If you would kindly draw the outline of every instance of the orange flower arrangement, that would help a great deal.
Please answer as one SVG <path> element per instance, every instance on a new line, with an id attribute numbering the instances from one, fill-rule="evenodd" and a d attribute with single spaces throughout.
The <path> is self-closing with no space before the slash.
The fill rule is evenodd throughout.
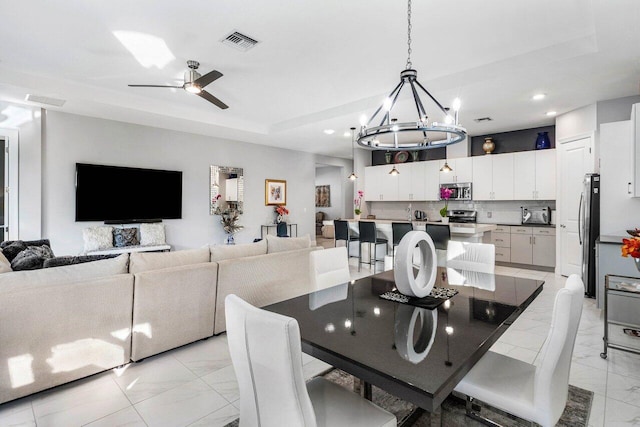
<path id="1" fill-rule="evenodd" d="M 275 212 L 279 215 L 287 215 L 289 214 L 289 210 L 284 206 L 278 206 L 275 208 Z"/>
<path id="2" fill-rule="evenodd" d="M 633 237 L 628 239 L 622 239 L 623 244 L 621 248 L 622 256 L 627 258 L 629 255 L 634 258 L 640 258 L 640 237 Z"/>

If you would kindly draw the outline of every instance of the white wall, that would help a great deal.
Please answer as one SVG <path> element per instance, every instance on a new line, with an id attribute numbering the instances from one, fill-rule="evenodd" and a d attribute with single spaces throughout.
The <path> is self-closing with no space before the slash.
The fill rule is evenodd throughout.
<path id="1" fill-rule="evenodd" d="M 596 104 L 592 104 L 577 109 L 561 115 L 556 118 L 556 146 L 557 148 L 558 142 L 568 138 L 572 138 L 578 136 L 587 136 L 597 131 L 597 115 Z"/>
<path id="2" fill-rule="evenodd" d="M 316 168 L 315 186 L 326 185 L 330 186 L 330 207 L 315 207 L 316 212 L 325 212 L 325 219 L 332 219 L 345 218 L 345 199 L 344 195 L 347 185 L 348 180 L 344 178 L 343 168 L 336 166 L 324 166 Z"/>
<path id="3" fill-rule="evenodd" d="M 75 222 L 75 190 L 74 185 L 75 163 L 79 162 L 183 171 L 183 218 L 179 220 L 166 220 L 167 242 L 177 249 L 199 247 L 207 243 L 220 244 L 227 238 L 217 217 L 209 215 L 209 165 L 240 167 L 244 169 L 245 185 L 244 213 L 240 222 L 245 228 L 236 235 L 236 243 L 249 242 L 260 235 L 260 225 L 273 222 L 273 207 L 264 205 L 264 183 L 266 178 L 287 180 L 287 206 L 290 210 L 289 221 L 298 224 L 298 235 L 315 235 L 314 216 L 315 162 L 344 164 L 345 159 L 333 159 L 307 153 L 239 142 L 227 141 L 205 136 L 57 112 L 49 111 L 46 114 L 42 165 L 43 186 L 42 190 L 43 236 L 50 238 L 55 255 L 78 254 L 83 248 L 82 229 L 88 226 L 101 225 L 96 222 Z"/>

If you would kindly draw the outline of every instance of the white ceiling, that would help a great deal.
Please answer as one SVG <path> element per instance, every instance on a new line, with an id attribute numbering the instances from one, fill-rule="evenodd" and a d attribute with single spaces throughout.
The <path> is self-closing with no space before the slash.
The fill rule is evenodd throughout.
<path id="1" fill-rule="evenodd" d="M 342 136 L 352 126 L 358 126 L 360 114 L 370 115 L 397 83 L 406 61 L 406 3 L 399 1 L 361 0 L 217 0 L 201 1 L 134 0 L 45 2 L 36 0 L 2 1 L 0 15 L 0 99 L 22 103 L 27 93 L 65 99 L 62 111 L 188 131 L 225 138 L 344 157 L 351 156 L 350 138 Z M 461 123 L 474 135 L 546 125 L 555 122 L 544 113 L 551 110 L 563 113 L 595 101 L 639 94 L 640 65 L 640 3 L 636 0 L 497 0 L 480 2 L 476 0 L 413 1 L 413 65 L 422 84 L 446 106 L 458 95 L 462 100 Z M 181 90 L 130 88 L 126 84 L 176 84 L 182 77 L 188 58 L 200 61 L 203 74 L 215 68 L 225 75 L 206 88 L 231 107 L 225 111 Z M 162 69 L 143 67 L 112 33 L 119 30 L 140 32 L 162 38 L 176 58 Z M 254 49 L 243 53 L 219 42 L 234 29 L 261 41 Z M 544 100 L 535 102 L 530 97 L 539 91 L 548 94 Z M 475 123 L 473 118 L 492 116 L 492 123 Z M 337 130 L 331 137 L 322 132 L 329 128 Z"/>

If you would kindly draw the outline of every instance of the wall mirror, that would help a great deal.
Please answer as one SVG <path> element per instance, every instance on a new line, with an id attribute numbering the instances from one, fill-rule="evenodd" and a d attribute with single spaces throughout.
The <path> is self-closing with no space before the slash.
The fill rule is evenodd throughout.
<path id="1" fill-rule="evenodd" d="M 218 215 L 227 210 L 236 210 L 243 213 L 243 195 L 244 191 L 243 168 L 215 166 L 210 166 L 210 215 Z"/>

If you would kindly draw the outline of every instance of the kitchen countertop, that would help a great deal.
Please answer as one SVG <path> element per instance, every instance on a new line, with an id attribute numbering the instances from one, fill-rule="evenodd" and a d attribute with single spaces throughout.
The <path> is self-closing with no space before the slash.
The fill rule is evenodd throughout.
<path id="1" fill-rule="evenodd" d="M 632 236 L 628 235 L 600 235 L 598 239 L 599 243 L 613 244 L 622 245 L 622 239 L 625 238 L 629 238 Z"/>
<path id="2" fill-rule="evenodd" d="M 538 227 L 549 228 L 556 228 L 556 225 L 554 224 L 499 224 L 497 225 L 506 226 L 518 226 L 529 227 L 533 227 L 540 228 Z"/>

